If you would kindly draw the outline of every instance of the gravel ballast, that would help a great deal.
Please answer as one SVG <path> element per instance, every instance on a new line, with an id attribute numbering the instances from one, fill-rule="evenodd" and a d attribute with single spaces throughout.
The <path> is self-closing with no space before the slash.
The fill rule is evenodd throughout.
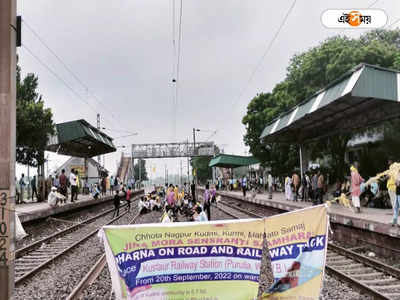
<path id="1" fill-rule="evenodd" d="M 104 252 L 104 247 L 96 234 L 83 243 L 64 255 L 32 277 L 16 287 L 14 295 L 16 299 L 65 299 L 72 290 L 90 269 L 97 260 Z M 128 224 L 137 213 L 137 209 L 134 204 L 130 213 L 128 213 L 112 224 Z M 94 230 L 94 224 L 90 223 L 91 231 Z M 112 219 L 108 214 L 105 218 Z M 140 217 L 136 222 L 142 222 Z M 126 208 L 123 208 L 119 211 L 123 212 Z M 103 219 L 103 224 L 106 222 Z"/>
<path id="2" fill-rule="evenodd" d="M 63 299 L 89 270 L 103 251 L 102 247 L 97 238 L 90 239 L 90 243 L 84 246 L 79 246 L 59 262 L 59 267 L 55 270 L 50 268 L 46 272 L 42 272 L 41 278 L 49 283 L 44 287 L 40 285 L 31 288 L 25 287 L 31 290 L 36 292 L 27 294 L 19 291 L 17 299 L 39 299 L 45 294 L 49 292 L 49 286 L 52 297 L 46 297 L 49 299 Z M 354 290 L 346 284 L 339 281 L 332 277 L 325 274 L 322 291 L 320 299 L 338 299 L 342 300 L 373 299 Z M 107 266 L 102 272 L 98 279 L 85 291 L 82 299 L 113 299 L 111 292 L 111 281 Z M 151 223 L 159 221 L 160 213 L 154 212 L 140 216 L 136 223 Z M 211 219 L 215 220 L 232 219 L 232 217 L 213 206 L 211 210 Z M 260 276 L 260 294 L 267 286 L 267 275 L 265 270 L 262 270 Z M 78 254 L 85 250 L 85 258 L 83 263 L 79 255 Z M 51 278 L 51 282 L 50 280 L 45 278 Z M 60 280 L 60 277 L 65 279 Z"/>

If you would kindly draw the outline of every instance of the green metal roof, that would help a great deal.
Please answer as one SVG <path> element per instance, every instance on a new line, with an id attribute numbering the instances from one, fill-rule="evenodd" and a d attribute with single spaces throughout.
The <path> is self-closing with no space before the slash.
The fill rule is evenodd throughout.
<path id="1" fill-rule="evenodd" d="M 277 142 L 300 143 L 313 139 L 374 125 L 383 121 L 400 116 L 400 74 L 396 71 L 366 64 L 360 64 L 312 96 L 272 121 L 264 129 L 260 137 L 264 142 Z"/>
<path id="2" fill-rule="evenodd" d="M 56 125 L 56 134 L 50 137 L 46 150 L 56 152 L 61 154 L 79 157 L 91 157 L 117 151 L 112 141 L 113 139 L 107 135 L 91 125 L 84 119 L 57 124 Z"/>
<path id="3" fill-rule="evenodd" d="M 247 166 L 259 163 L 259 161 L 254 157 L 241 156 L 224 154 L 219 154 L 219 155 L 212 159 L 209 164 L 209 167 L 214 167 L 233 168 Z"/>

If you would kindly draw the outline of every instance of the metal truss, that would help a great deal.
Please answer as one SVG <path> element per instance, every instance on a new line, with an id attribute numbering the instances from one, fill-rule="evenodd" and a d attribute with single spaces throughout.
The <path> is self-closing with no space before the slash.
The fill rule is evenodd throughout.
<path id="1" fill-rule="evenodd" d="M 145 144 L 132 144 L 132 157 L 135 159 L 160 158 L 166 158 L 189 157 L 210 156 L 214 156 L 215 150 L 214 142 L 196 142 L 195 148 L 193 143 L 184 142 L 180 143 L 167 143 Z"/>

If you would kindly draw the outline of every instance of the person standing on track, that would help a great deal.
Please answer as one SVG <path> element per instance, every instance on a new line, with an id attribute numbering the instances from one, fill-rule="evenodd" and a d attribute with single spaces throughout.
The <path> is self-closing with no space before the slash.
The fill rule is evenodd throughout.
<path id="1" fill-rule="evenodd" d="M 211 201 L 212 203 L 216 203 L 216 187 L 217 186 L 213 185 L 210 191 L 211 197 Z"/>
<path id="2" fill-rule="evenodd" d="M 174 191 L 173 186 L 174 185 L 170 184 L 169 189 L 167 191 L 167 202 L 168 204 L 171 208 L 174 207 L 176 199 L 175 200 L 175 195 Z"/>
<path id="3" fill-rule="evenodd" d="M 128 212 L 130 212 L 131 204 L 131 186 L 129 186 L 127 191 L 126 192 L 127 209 Z"/>
<path id="4" fill-rule="evenodd" d="M 114 209 L 113 218 L 115 218 L 117 216 L 119 216 L 120 199 L 119 191 L 117 190 L 116 189 L 115 194 L 113 200 L 115 211 Z"/>
<path id="5" fill-rule="evenodd" d="M 210 209 L 211 205 L 210 201 L 211 195 L 209 189 L 209 185 L 207 182 L 205 189 L 203 199 L 204 197 L 203 202 L 204 200 L 203 205 L 204 211 L 206 211 L 208 220 L 211 220 L 211 216 Z"/>
<path id="6" fill-rule="evenodd" d="M 196 194 L 196 188 L 195 183 L 193 180 L 192 183 L 190 187 L 191 188 L 192 202 L 195 203 L 196 201 L 196 196 L 195 198 Z"/>

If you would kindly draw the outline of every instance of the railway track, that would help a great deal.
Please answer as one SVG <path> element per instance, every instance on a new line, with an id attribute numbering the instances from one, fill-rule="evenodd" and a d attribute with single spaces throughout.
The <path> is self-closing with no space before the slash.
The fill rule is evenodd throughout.
<path id="1" fill-rule="evenodd" d="M 72 300 L 81 299 L 85 290 L 99 277 L 103 270 L 106 265 L 106 256 L 104 253 L 96 262 L 93 266 L 85 276 L 75 287 L 68 297 L 67 296 L 66 300 Z M 139 217 L 141 215 L 137 213 L 129 223 L 129 225 L 135 223 Z"/>
<path id="2" fill-rule="evenodd" d="M 368 258 L 352 251 L 329 243 L 327 256 L 326 269 L 327 273 L 348 284 L 353 288 L 371 296 L 375 299 L 400 299 L 400 269 L 389 266 L 379 261 Z M 94 282 L 103 270 L 106 263 L 104 254 L 97 262 L 89 272 L 81 281 L 67 299 L 71 300 L 80 298 L 84 290 Z M 222 211 L 226 214 L 234 218 L 259 218 L 263 216 L 223 201 L 220 201 L 217 205 L 213 205 L 213 209 L 218 209 Z"/>
<path id="3" fill-rule="evenodd" d="M 387 265 L 377 260 L 366 257 L 348 249 L 329 243 L 325 270 L 330 275 L 349 284 L 353 288 L 371 296 L 375 299 L 400 299 L 400 269 Z M 215 207 L 234 218 L 262 218 L 262 216 L 237 206 L 221 201 Z"/>
<path id="4" fill-rule="evenodd" d="M 123 212 L 118 216 L 106 222 L 102 221 L 101 218 L 113 212 L 115 209 L 110 209 L 91 218 L 60 231 L 20 249 L 15 252 L 15 286 L 19 285 L 59 257 L 65 254 L 97 233 L 101 226 L 113 223 L 114 222 L 126 214 L 126 212 Z M 126 207 L 123 204 L 119 209 Z"/>

